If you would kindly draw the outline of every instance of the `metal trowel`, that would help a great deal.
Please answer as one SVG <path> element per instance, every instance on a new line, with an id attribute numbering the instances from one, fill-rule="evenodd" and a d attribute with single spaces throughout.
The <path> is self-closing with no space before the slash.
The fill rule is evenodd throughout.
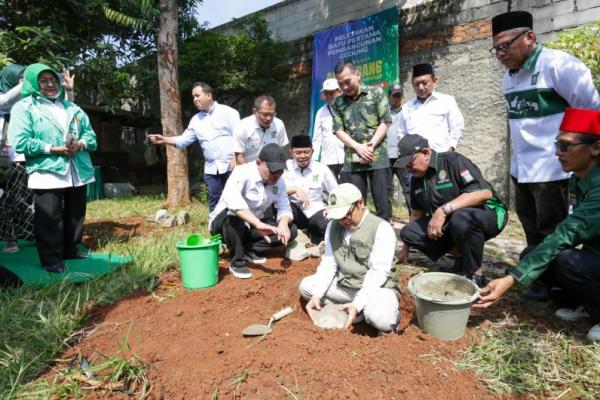
<path id="1" fill-rule="evenodd" d="M 272 327 L 273 322 L 277 321 L 285 317 L 293 312 L 293 307 L 287 307 L 272 315 L 269 320 L 267 325 L 258 324 L 254 324 L 247 327 L 242 332 L 243 336 L 261 336 L 269 334 L 272 330 L 271 325 Z"/>

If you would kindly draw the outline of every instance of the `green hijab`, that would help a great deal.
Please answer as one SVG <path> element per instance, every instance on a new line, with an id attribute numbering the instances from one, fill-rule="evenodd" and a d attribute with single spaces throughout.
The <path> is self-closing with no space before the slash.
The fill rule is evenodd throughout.
<path id="1" fill-rule="evenodd" d="M 0 73 L 0 93 L 5 93 L 14 87 L 19 83 L 19 78 L 25 67 L 21 65 L 15 64 L 8 64 Z"/>
<path id="2" fill-rule="evenodd" d="M 44 64 L 38 63 L 31 64 L 25 69 L 22 91 L 22 97 L 24 98 L 28 96 L 38 97 L 51 99 L 41 93 L 38 82 L 39 75 L 43 72 L 48 71 L 54 74 L 59 83 L 59 93 L 57 98 L 64 99 L 64 92 L 61 83 L 60 76 L 56 70 Z"/>

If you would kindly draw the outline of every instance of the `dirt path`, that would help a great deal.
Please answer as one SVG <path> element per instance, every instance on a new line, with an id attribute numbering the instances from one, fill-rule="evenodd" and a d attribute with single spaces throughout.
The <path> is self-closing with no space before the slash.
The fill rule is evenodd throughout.
<path id="1" fill-rule="evenodd" d="M 473 373 L 455 368 L 452 363 L 469 343 L 468 336 L 456 342 L 443 342 L 423 334 L 413 322 L 413 301 L 405 295 L 402 300 L 402 334 L 377 337 L 376 332 L 363 322 L 354 327 L 354 331 L 326 331 L 313 326 L 301 305 L 297 287 L 300 280 L 315 270 L 319 260 L 311 259 L 291 264 L 278 256 L 269 259 L 266 265 L 253 267 L 254 278 L 246 281 L 234 278 L 226 272 L 225 262 L 221 262 L 219 283 L 211 289 L 194 291 L 182 290 L 178 270 L 161 277 L 161 283 L 153 295 L 139 295 L 122 301 L 112 308 L 96 309 L 89 324 L 96 326 L 94 332 L 65 357 L 78 351 L 88 358 L 96 351 L 115 355 L 131 323 L 129 343 L 134 352 L 149 365 L 148 375 L 152 386 L 151 397 L 169 399 L 210 399 L 218 388 L 218 399 L 427 399 L 434 395 L 446 399 L 491 399 L 496 397 L 485 390 Z M 251 323 L 264 323 L 272 313 L 287 305 L 294 307 L 294 312 L 274 326 L 273 333 L 260 342 L 240 336 L 242 329 Z M 236 378 L 247 374 L 240 385 L 235 384 Z"/>

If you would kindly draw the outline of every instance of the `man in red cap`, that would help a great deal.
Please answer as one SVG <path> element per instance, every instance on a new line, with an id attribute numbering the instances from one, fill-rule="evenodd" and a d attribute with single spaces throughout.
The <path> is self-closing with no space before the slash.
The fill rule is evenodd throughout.
<path id="1" fill-rule="evenodd" d="M 493 280 L 482 291 L 483 295 L 475 306 L 486 307 L 494 303 L 511 287 L 517 282 L 528 286 L 539 277 L 550 289 L 550 296 L 559 308 L 555 314 L 559 318 L 572 321 L 589 317 L 595 325 L 588 331 L 587 338 L 594 341 L 600 341 L 600 252 L 600 111 L 567 108 L 555 144 L 555 153 L 564 171 L 572 173 L 569 184 L 570 198 L 570 214 L 538 245 L 524 256 L 513 270 L 505 277 Z"/>

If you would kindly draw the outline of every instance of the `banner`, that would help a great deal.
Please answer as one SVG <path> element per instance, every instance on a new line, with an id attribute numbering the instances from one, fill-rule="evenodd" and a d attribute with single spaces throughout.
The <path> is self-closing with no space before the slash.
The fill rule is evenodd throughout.
<path id="1" fill-rule="evenodd" d="M 385 89 L 399 81 L 398 34 L 398 11 L 395 7 L 361 19 L 348 22 L 327 30 L 316 33 L 313 40 L 313 57 L 312 80 L 311 109 L 309 125 L 309 132 L 312 137 L 315 115 L 319 108 L 325 104 L 320 98 L 320 92 L 324 79 L 335 78 L 334 67 L 340 60 L 351 60 L 361 72 L 361 80 L 364 84 L 381 86 Z"/>

